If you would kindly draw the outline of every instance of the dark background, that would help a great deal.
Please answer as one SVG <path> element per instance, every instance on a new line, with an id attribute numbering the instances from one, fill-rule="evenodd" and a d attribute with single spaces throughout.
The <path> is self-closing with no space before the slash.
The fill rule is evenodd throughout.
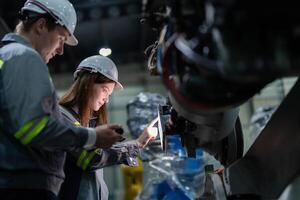
<path id="1" fill-rule="evenodd" d="M 78 46 L 74 47 L 65 46 L 65 52 L 63 56 L 57 56 L 49 63 L 51 72 L 56 74 L 68 72 L 73 72 L 75 66 L 85 57 L 97 54 L 101 47 L 108 47 L 112 49 L 112 54 L 110 57 L 119 65 L 125 66 L 133 62 L 136 63 L 146 63 L 146 57 L 143 52 L 145 48 L 153 43 L 157 35 L 154 31 L 150 29 L 147 25 L 140 23 L 142 6 L 141 0 L 69 0 L 74 5 L 77 15 L 77 26 L 75 30 L 75 35 L 79 41 Z M 17 15 L 25 0 L 0 0 L 0 18 L 2 26 L 0 26 L 0 37 L 7 31 L 4 24 L 6 24 L 9 30 L 13 30 L 18 21 Z"/>

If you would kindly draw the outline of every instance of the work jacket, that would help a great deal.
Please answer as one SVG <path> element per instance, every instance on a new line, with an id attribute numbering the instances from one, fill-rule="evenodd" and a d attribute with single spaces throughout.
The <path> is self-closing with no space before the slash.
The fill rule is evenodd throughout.
<path id="1" fill-rule="evenodd" d="M 38 52 L 32 48 L 31 44 L 22 37 L 13 33 L 4 36 L 2 40 L 3 47 L 0 50 L 0 188 L 5 189 L 46 189 L 57 195 L 64 178 L 63 166 L 65 159 L 65 155 L 64 151 L 71 151 L 77 148 L 81 148 L 86 145 L 90 134 L 96 132 L 87 129 L 76 127 L 66 125 L 62 120 L 57 104 L 57 98 L 48 70 L 47 66 Z"/>
<path id="2" fill-rule="evenodd" d="M 59 196 L 61 200 L 108 200 L 108 195 L 109 193 L 103 177 L 103 167 L 119 164 L 125 164 L 129 166 L 138 166 L 137 158 L 139 151 L 139 146 L 136 140 L 125 142 L 115 145 L 109 149 L 78 149 L 68 153 L 65 165 L 65 170 L 66 178 L 62 186 Z M 66 119 L 73 125 L 80 126 L 79 117 L 75 110 L 75 109 L 63 107 L 61 105 L 60 109 L 63 116 Z M 92 118 L 89 122 L 89 127 L 95 127 L 97 118 Z"/>

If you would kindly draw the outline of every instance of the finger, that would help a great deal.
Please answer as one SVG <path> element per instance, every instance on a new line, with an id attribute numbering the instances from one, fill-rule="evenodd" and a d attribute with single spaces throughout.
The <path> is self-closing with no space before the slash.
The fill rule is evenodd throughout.
<path id="1" fill-rule="evenodd" d="M 158 129 L 155 127 L 150 127 L 148 130 L 148 134 L 150 137 L 155 139 L 157 137 L 158 133 Z"/>
<path id="2" fill-rule="evenodd" d="M 151 137 L 150 140 L 152 141 L 156 139 L 156 137 Z"/>
<path id="3" fill-rule="evenodd" d="M 122 136 L 121 136 L 119 137 L 118 137 L 117 141 L 120 142 L 124 141 L 125 139 L 126 141 L 126 138 Z"/>
<path id="4" fill-rule="evenodd" d="M 118 124 L 112 123 L 114 124 L 107 124 L 107 128 L 113 129 L 117 129 L 123 127 L 119 124 Z"/>
<path id="5" fill-rule="evenodd" d="M 158 115 L 156 118 L 152 120 L 148 126 L 149 127 L 155 126 L 153 125 L 158 122 Z"/>
<path id="6" fill-rule="evenodd" d="M 112 135 L 113 133 L 113 138 L 115 141 L 119 141 L 123 139 L 124 137 L 121 135 L 113 131 Z"/>
<path id="7" fill-rule="evenodd" d="M 113 130 L 115 131 L 115 132 L 121 135 L 125 132 L 124 131 L 123 128 L 118 128 Z"/>
<path id="8" fill-rule="evenodd" d="M 105 123 L 104 125 L 100 125 L 96 127 L 96 130 L 102 130 L 107 128 L 107 125 Z"/>
<path id="9" fill-rule="evenodd" d="M 171 125 L 173 125 L 173 120 L 172 122 L 171 118 L 169 118 L 168 123 Z"/>

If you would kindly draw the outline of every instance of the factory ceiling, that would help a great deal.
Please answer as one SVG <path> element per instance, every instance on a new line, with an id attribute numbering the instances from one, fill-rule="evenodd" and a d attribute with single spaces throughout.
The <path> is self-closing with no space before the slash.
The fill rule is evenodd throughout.
<path id="1" fill-rule="evenodd" d="M 146 25 L 140 23 L 142 6 L 142 0 L 70 0 L 73 4 L 77 12 L 78 23 L 75 32 L 75 34 L 79 41 L 79 45 L 75 47 L 70 47 L 66 46 L 64 55 L 53 59 L 50 63 L 51 67 L 50 70 L 55 73 L 60 73 L 73 71 L 74 67 L 85 57 L 92 55 L 97 54 L 100 48 L 107 47 L 112 49 L 112 53 L 111 58 L 118 64 L 127 64 L 132 62 L 137 63 L 143 63 L 147 60 L 143 52 L 145 48 L 153 43 L 157 34 Z M 6 0 L 0 2 L 0 25 L 0 32 L 1 37 L 6 30 L 3 24 L 7 24 L 7 27 L 12 31 L 18 20 L 16 15 L 26 0 Z"/>

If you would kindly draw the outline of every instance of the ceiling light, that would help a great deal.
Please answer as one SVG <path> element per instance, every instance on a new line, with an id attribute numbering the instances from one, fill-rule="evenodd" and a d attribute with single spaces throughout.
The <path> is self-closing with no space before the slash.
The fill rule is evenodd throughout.
<path id="1" fill-rule="evenodd" d="M 112 51 L 110 48 L 102 48 L 99 50 L 99 54 L 106 57 L 107 56 L 111 55 Z"/>

